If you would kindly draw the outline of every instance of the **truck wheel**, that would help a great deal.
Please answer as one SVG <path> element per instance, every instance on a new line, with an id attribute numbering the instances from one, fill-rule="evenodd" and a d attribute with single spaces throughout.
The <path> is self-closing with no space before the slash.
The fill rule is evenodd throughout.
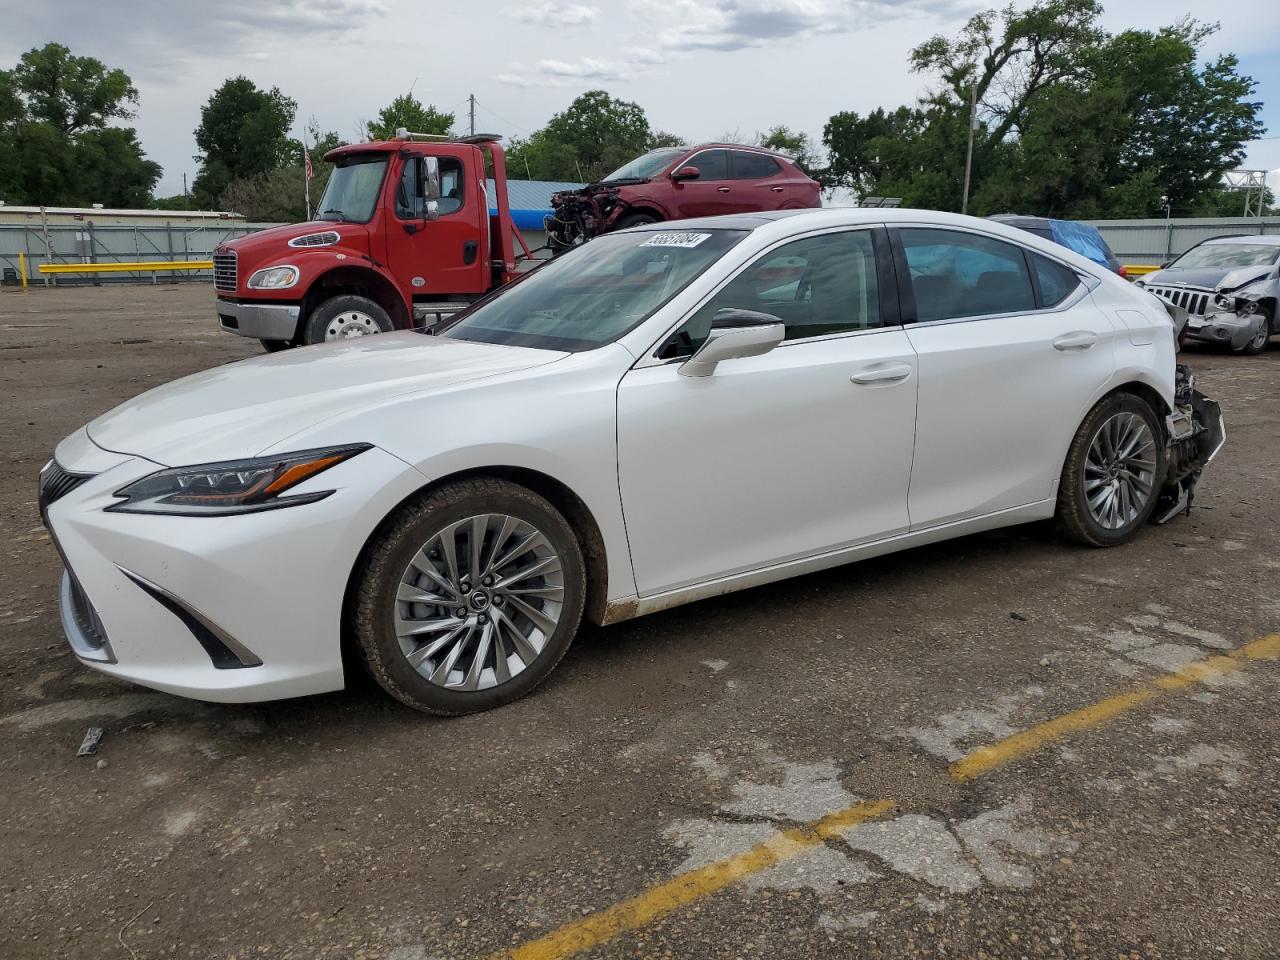
<path id="1" fill-rule="evenodd" d="M 1062 534 L 1083 545 L 1099 547 L 1117 546 L 1133 538 L 1154 511 L 1165 468 L 1162 433 L 1157 416 L 1145 400 L 1125 392 L 1104 397 L 1086 416 L 1071 443 L 1060 480 L 1055 518 Z"/>
<path id="2" fill-rule="evenodd" d="M 428 713 L 458 715 L 497 707 L 527 694 L 555 668 L 575 636 L 583 612 L 586 583 L 582 552 L 573 530 L 559 512 L 541 496 L 509 482 L 484 477 L 448 483 L 404 507 L 370 543 L 354 585 L 349 613 L 352 635 L 374 679 L 385 691 L 411 707 Z"/>
<path id="3" fill-rule="evenodd" d="M 658 222 L 658 218 L 652 214 L 642 213 L 634 213 L 623 217 L 619 220 L 616 229 L 620 230 L 642 225 L 652 224 Z"/>
<path id="4" fill-rule="evenodd" d="M 368 298 L 356 295 L 340 295 L 323 302 L 311 314 L 305 326 L 305 343 L 312 344 L 341 340 L 391 331 L 393 326 L 390 316 L 380 305 Z"/>
<path id="5" fill-rule="evenodd" d="M 293 346 L 292 341 L 285 340 L 265 339 L 260 339 L 260 342 L 267 352 L 276 352 Z"/>

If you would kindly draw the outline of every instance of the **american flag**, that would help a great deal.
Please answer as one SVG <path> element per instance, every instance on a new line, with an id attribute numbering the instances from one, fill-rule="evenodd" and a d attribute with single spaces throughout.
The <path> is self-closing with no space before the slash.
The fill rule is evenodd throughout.
<path id="1" fill-rule="evenodd" d="M 308 150 L 304 148 L 304 166 L 306 179 L 309 180 L 314 178 L 314 171 L 310 155 Z"/>

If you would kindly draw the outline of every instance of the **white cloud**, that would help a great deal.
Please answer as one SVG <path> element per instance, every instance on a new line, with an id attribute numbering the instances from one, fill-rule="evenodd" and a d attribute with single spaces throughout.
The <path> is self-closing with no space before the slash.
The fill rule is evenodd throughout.
<path id="1" fill-rule="evenodd" d="M 553 0 L 532 1 L 506 8 L 504 12 L 510 18 L 526 23 L 552 27 L 581 26 L 595 23 L 601 17 L 599 8 L 582 4 L 560 3 Z"/>
<path id="2" fill-rule="evenodd" d="M 536 68 L 544 74 L 555 77 L 594 80 L 609 80 L 626 78 L 630 72 L 630 66 L 623 62 L 586 57 L 571 62 L 553 59 L 542 60 L 536 64 Z"/>

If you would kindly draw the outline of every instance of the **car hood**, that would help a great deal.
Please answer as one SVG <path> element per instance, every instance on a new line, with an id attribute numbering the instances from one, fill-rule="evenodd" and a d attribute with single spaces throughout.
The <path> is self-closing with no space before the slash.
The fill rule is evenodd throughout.
<path id="1" fill-rule="evenodd" d="M 409 394 L 426 394 L 462 383 L 522 370 L 564 358 L 564 353 L 433 337 L 409 331 L 285 351 L 223 365 L 150 390 L 95 419 L 87 427 L 91 441 L 106 450 L 143 457 L 170 466 L 252 457 L 328 418 L 358 409 L 376 417 L 379 402 Z"/>
<path id="2" fill-rule="evenodd" d="M 1254 266 L 1239 268 L 1217 268 L 1171 269 L 1156 271 L 1144 278 L 1147 284 L 1178 285 L 1215 290 L 1231 290 L 1257 281 L 1266 277 L 1272 271 L 1270 266 Z"/>

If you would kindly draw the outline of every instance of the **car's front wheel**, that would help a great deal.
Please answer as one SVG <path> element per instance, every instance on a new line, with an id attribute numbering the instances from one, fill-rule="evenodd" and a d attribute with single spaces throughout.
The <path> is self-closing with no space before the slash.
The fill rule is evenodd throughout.
<path id="1" fill-rule="evenodd" d="M 1147 521 L 1155 507 L 1164 468 L 1164 451 L 1159 420 L 1149 404 L 1138 396 L 1120 392 L 1104 398 L 1085 417 L 1070 446 L 1060 480 L 1056 516 L 1060 529 L 1071 539 L 1090 546 L 1107 547 L 1128 542 Z"/>
<path id="2" fill-rule="evenodd" d="M 497 707 L 527 694 L 555 668 L 574 638 L 582 616 L 585 593 L 585 570 L 581 549 L 570 525 L 547 500 L 522 486 L 491 478 L 474 478 L 444 485 L 401 510 L 369 546 L 351 607 L 353 635 L 375 680 L 390 694 L 422 712 L 456 715 Z"/>

